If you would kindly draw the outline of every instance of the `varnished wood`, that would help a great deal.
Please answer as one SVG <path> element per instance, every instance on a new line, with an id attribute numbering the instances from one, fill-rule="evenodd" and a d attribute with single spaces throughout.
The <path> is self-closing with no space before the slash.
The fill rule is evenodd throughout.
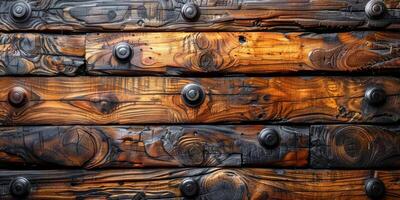
<path id="1" fill-rule="evenodd" d="M 282 167 L 297 166 L 304 166 L 308 164 L 308 128 L 297 128 L 281 126 L 201 126 L 140 126 L 102 127 L 98 126 L 92 127 L 79 126 L 65 127 L 16 127 L 0 128 L 0 162 L 3 167 L 9 166 L 13 164 L 31 166 L 45 166 L 49 168 L 65 167 L 98 168 L 112 167 L 117 168 L 150 167 L 178 167 L 189 166 L 193 167 L 206 166 L 278 166 Z M 275 129 L 280 135 L 280 143 L 276 148 L 267 149 L 260 145 L 256 135 L 265 128 Z"/>
<path id="2" fill-rule="evenodd" d="M 86 54 L 88 72 L 94 74 L 111 74 L 134 75 L 143 74 L 192 75 L 196 73 L 224 74 L 233 73 L 259 74 L 308 71 L 380 71 L 384 69 L 397 69 L 400 65 L 400 34 L 384 32 L 352 32 L 323 34 L 305 33 L 272 33 L 250 32 L 233 32 L 205 33 L 165 32 L 163 33 L 147 33 L 91 34 L 87 35 Z M 113 54 L 113 48 L 123 42 L 130 44 L 133 52 L 129 62 L 121 62 Z"/>
<path id="3" fill-rule="evenodd" d="M 399 108 L 400 79 L 392 77 L 284 77 L 262 78 L 172 78 L 150 77 L 82 77 L 70 78 L 66 77 L 48 78 L 11 78 L 7 77 L 0 79 L 0 85 L 5 86 L 0 89 L 0 124 L 5 125 L 30 124 L 50 124 L 57 125 L 80 124 L 126 124 L 149 123 L 206 123 L 227 122 L 231 123 L 248 122 L 269 122 L 284 123 L 289 122 L 300 123 L 336 122 L 357 123 L 364 122 L 391 123 L 399 121 Z M 197 83 L 204 88 L 206 95 L 204 102 L 198 107 L 188 107 L 183 101 L 180 94 L 182 88 L 189 83 Z M 372 86 L 378 86 L 386 90 L 387 98 L 383 105 L 375 106 L 368 104 L 364 97 L 365 90 Z M 14 107 L 8 101 L 8 92 L 18 86 L 24 88 L 28 93 L 28 101 L 23 107 Z"/>
<path id="4" fill-rule="evenodd" d="M 173 0 L 169 1 L 159 0 L 128 0 L 124 1 L 102 0 L 79 0 L 75 1 L 63 0 L 29 0 L 28 2 L 32 9 L 31 15 L 25 22 L 15 22 L 9 13 L 10 8 L 14 1 L 1 0 L 0 5 L 0 30 L 7 31 L 25 30 L 56 31 L 93 31 L 146 30 L 171 31 L 226 30 L 230 31 L 269 30 L 341 30 L 375 28 L 385 28 L 393 31 L 400 27 L 399 4 L 398 0 L 385 0 L 388 12 L 379 19 L 369 19 L 365 13 L 365 7 L 369 0 L 333 0 L 297 1 L 293 0 L 277 1 L 262 0 L 258 1 L 247 0 L 243 1 L 224 1 L 220 0 L 192 1 L 200 8 L 200 15 L 198 19 L 191 21 L 186 21 L 181 15 L 181 9 L 186 1 Z"/>
<path id="5" fill-rule="evenodd" d="M 8 34 L 0 33 L 0 75 L 24 75 L 28 74 L 41 75 L 56 75 L 60 74 L 65 75 L 75 75 L 78 69 L 85 64 L 84 56 L 85 54 L 85 35 L 61 35 L 39 34 Z"/>
<path id="6" fill-rule="evenodd" d="M 392 126 L 375 126 L 371 125 L 357 126 L 323 125 L 325 126 L 311 126 L 310 134 L 311 140 L 311 166 L 318 168 L 375 168 L 379 167 L 398 168 L 400 167 L 400 128 Z"/>
<path id="7" fill-rule="evenodd" d="M 338 171 L 332 170 L 298 170 L 242 169 L 194 168 L 188 169 L 177 169 L 117 170 L 96 171 L 72 170 L 38 170 L 34 171 L 12 170 L 0 170 L 1 199 L 11 199 L 9 192 L 9 184 L 14 177 L 21 176 L 27 178 L 31 184 L 31 192 L 28 197 L 32 199 L 133 199 L 184 199 L 179 187 L 184 178 L 192 178 L 199 186 L 199 193 L 193 199 L 222 200 L 235 200 L 250 199 L 254 200 L 277 199 L 344 199 L 349 200 L 368 199 L 364 190 L 365 181 L 370 178 L 375 177 L 384 183 L 386 190 L 385 199 L 400 199 L 400 170 L 383 171 L 363 170 Z"/>

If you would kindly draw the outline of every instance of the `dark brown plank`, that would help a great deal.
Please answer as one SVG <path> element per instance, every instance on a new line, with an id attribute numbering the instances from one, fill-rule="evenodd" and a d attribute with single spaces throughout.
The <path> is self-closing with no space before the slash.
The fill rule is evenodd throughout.
<path id="1" fill-rule="evenodd" d="M 206 126 L 199 125 L 195 126 L 128 126 L 114 127 L 99 126 L 87 127 L 83 126 L 57 127 L 5 127 L 0 129 L 0 162 L 2 166 L 21 165 L 55 167 L 63 166 L 89 168 L 102 168 L 111 167 L 116 168 L 153 167 L 214 166 L 305 166 L 308 162 L 308 128 L 299 128 L 279 126 Z M 266 146 L 259 142 L 258 137 L 260 132 L 269 129 L 274 130 L 279 136 L 278 143 L 272 147 Z"/>
<path id="2" fill-rule="evenodd" d="M 193 33 L 183 32 L 166 32 L 162 33 L 149 33 L 91 34 L 87 35 L 86 51 L 87 67 L 90 74 L 116 74 L 123 75 L 156 74 L 179 75 L 201 73 L 208 73 L 214 75 L 218 73 L 225 74 L 234 73 L 257 74 L 295 72 L 304 71 L 380 71 L 384 69 L 397 69 L 400 65 L 400 53 L 399 49 L 400 33 L 376 32 L 352 32 L 323 34 L 303 33 L 221 32 L 216 33 L 208 32 Z M 132 52 L 129 61 L 118 59 L 113 52 L 115 47 L 121 43 L 128 43 Z"/>
<path id="3" fill-rule="evenodd" d="M 117 31 L 121 30 L 128 31 L 140 30 L 145 31 L 151 30 L 164 31 L 183 31 L 225 30 L 232 31 L 279 30 L 341 30 L 375 28 L 385 28 L 389 30 L 396 30 L 400 27 L 399 2 L 395 0 L 384 0 L 387 11 L 378 17 L 369 18 L 365 11 L 368 0 L 332 0 L 298 1 L 294 0 L 274 1 L 265 0 L 223 1 L 219 0 L 193 1 L 199 8 L 200 15 L 193 20 L 186 20 L 181 14 L 181 10 L 186 1 L 173 0 L 169 1 L 159 0 L 128 0 L 124 1 L 102 0 L 30 0 L 29 4 L 32 11 L 27 17 L 13 18 L 10 13 L 10 9 L 15 1 L 4 1 L 0 1 L 0 30 L 7 31 L 23 30 L 58 31 Z"/>
<path id="4" fill-rule="evenodd" d="M 177 169 L 117 170 L 94 171 L 74 170 L 38 170 L 32 171 L 14 170 L 0 170 L 0 185 L 1 189 L 0 198 L 5 199 L 12 199 L 9 190 L 11 180 L 18 176 L 27 178 L 31 185 L 31 191 L 28 197 L 32 199 L 133 199 L 187 199 L 179 188 L 184 179 L 189 180 L 198 185 L 198 192 L 192 199 L 205 199 L 209 200 L 226 199 L 234 200 L 249 199 L 259 200 L 270 199 L 344 199 L 349 200 L 368 199 L 365 190 L 365 182 L 373 177 L 382 181 L 386 190 L 383 199 L 400 199 L 400 170 L 384 171 L 362 170 L 339 171 L 331 170 L 293 170 L 245 169 L 194 168 L 188 169 Z"/>
<path id="5" fill-rule="evenodd" d="M 320 125 L 318 126 L 311 126 L 310 132 L 311 142 L 311 148 L 310 152 L 311 156 L 311 166 L 315 168 L 375 168 L 379 167 L 398 168 L 400 167 L 400 128 L 397 126 L 375 126 L 369 125 L 357 126 L 347 125 L 349 126 L 333 125 Z"/>
<path id="6" fill-rule="evenodd" d="M 85 35 L 60 35 L 38 34 L 8 34 L 0 33 L 0 75 L 24 75 L 28 74 L 41 75 L 56 75 L 60 74 L 67 75 L 75 75 L 78 69 L 85 64 Z"/>
<path id="7" fill-rule="evenodd" d="M 245 122 L 308 123 L 331 122 L 359 123 L 364 122 L 391 123 L 399 121 L 399 109 L 400 79 L 391 77 L 377 77 L 284 77 L 262 78 L 173 78 L 151 77 L 81 77 L 71 78 L 67 77 L 45 78 L 17 78 L 5 77 L 0 79 L 0 112 L 0 124 L 5 125 L 30 124 L 48 124 L 57 125 L 80 124 L 123 124 L 158 123 L 208 123 L 225 122 L 234 123 Z M 187 106 L 180 95 L 181 91 L 188 83 L 195 83 L 203 87 L 205 99 L 201 105 L 194 107 Z M 380 105 L 373 105 L 364 95 L 372 88 L 380 88 L 386 93 L 375 97 L 387 97 Z M 20 105 L 13 103 L 11 94 L 20 94 L 14 90 L 25 89 L 26 101 L 22 101 Z"/>

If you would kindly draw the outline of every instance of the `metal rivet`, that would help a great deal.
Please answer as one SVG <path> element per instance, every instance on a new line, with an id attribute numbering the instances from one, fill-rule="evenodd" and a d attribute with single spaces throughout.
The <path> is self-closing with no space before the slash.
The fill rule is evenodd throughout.
<path id="1" fill-rule="evenodd" d="M 194 107 L 198 106 L 203 103 L 203 102 L 205 98 L 205 93 L 202 87 L 196 84 L 188 84 L 182 89 L 181 94 L 183 100 L 187 106 Z"/>
<path id="2" fill-rule="evenodd" d="M 15 87 L 11 89 L 8 94 L 8 100 L 11 105 L 15 107 L 21 107 L 26 104 L 28 99 L 27 96 L 27 92 L 24 88 L 20 87 Z"/>
<path id="3" fill-rule="evenodd" d="M 372 199 L 379 199 L 383 197 L 385 193 L 385 187 L 384 183 L 380 180 L 376 178 L 371 178 L 367 180 L 366 179 L 365 186 L 365 191 L 368 197 L 369 197 Z"/>
<path id="4" fill-rule="evenodd" d="M 120 43 L 115 46 L 113 51 L 114 55 L 118 60 L 123 61 L 128 61 L 129 59 L 132 55 L 132 50 L 129 44 L 124 42 L 123 42 L 121 43 Z"/>
<path id="5" fill-rule="evenodd" d="M 371 0 L 366 4 L 365 11 L 366 15 L 370 18 L 378 18 L 383 16 L 386 11 L 386 6 L 384 2 L 380 0 Z"/>
<path id="6" fill-rule="evenodd" d="M 384 104 L 386 100 L 386 93 L 382 88 L 376 87 L 370 87 L 372 88 L 368 88 L 365 92 L 365 98 L 368 103 L 369 104 L 373 106 L 378 106 Z"/>
<path id="7" fill-rule="evenodd" d="M 30 18 L 32 10 L 29 4 L 23 1 L 18 1 L 13 4 L 10 9 L 10 14 L 12 18 L 13 19 L 17 22 L 23 22 Z"/>
<path id="8" fill-rule="evenodd" d="M 197 20 L 200 14 L 200 10 L 198 6 L 192 3 L 188 3 L 184 4 L 181 10 L 181 13 L 184 19 L 188 21 L 193 21 Z"/>
<path id="9" fill-rule="evenodd" d="M 23 177 L 18 177 L 14 179 L 13 179 L 10 184 L 9 191 L 12 196 L 21 198 L 26 196 L 29 195 L 31 189 L 31 185 L 28 179 L 27 179 Z"/>
<path id="10" fill-rule="evenodd" d="M 191 178 L 185 178 L 181 183 L 179 187 L 182 194 L 186 197 L 193 197 L 197 195 L 199 191 L 199 187 L 196 181 Z"/>
<path id="11" fill-rule="evenodd" d="M 272 149 L 278 146 L 280 142 L 280 136 L 278 132 L 273 129 L 269 128 L 265 128 L 259 133 L 258 138 L 259 143 L 264 147 L 268 149 Z"/>

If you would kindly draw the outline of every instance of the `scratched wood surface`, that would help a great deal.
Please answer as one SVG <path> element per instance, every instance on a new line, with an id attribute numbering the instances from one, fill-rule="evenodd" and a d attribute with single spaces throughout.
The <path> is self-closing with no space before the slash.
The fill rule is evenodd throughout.
<path id="1" fill-rule="evenodd" d="M 359 126 L 325 125 L 318 125 L 314 126 L 311 126 L 310 135 L 310 147 L 310 165 L 314 168 L 375 168 L 379 167 L 400 168 L 400 128 L 397 126 L 379 126 L 367 125 Z"/>
<path id="2" fill-rule="evenodd" d="M 391 123 L 399 121 L 399 105 L 400 79 L 393 77 L 376 77 L 278 77 L 262 78 L 258 77 L 248 78 L 231 77 L 221 78 L 187 78 L 143 77 L 87 77 L 25 78 L 5 77 L 0 80 L 0 111 L 0 121 L 1 125 L 36 124 L 66 125 L 71 124 L 115 124 L 160 123 L 238 123 L 243 122 L 308 123 L 331 122 L 359 123 L 364 122 Z M 186 105 L 181 96 L 181 89 L 189 83 L 195 83 L 202 86 L 205 93 L 205 101 L 197 107 L 191 107 Z M 386 91 L 386 101 L 380 106 L 370 105 L 364 97 L 367 89 L 376 86 Z M 26 105 L 15 106 L 8 101 L 10 93 L 16 87 L 26 89 Z"/>
<path id="3" fill-rule="evenodd" d="M 263 126 L 259 125 L 249 126 L 204 126 L 199 125 L 195 126 L 103 126 L 95 126 L 91 127 L 79 126 L 62 127 L 58 126 L 40 127 L 0 127 L 0 160 L 1 166 L 6 167 L 12 164 L 27 166 L 42 166 L 55 168 L 60 167 L 101 168 L 109 167 L 118 168 L 149 167 L 181 167 L 188 166 L 192 167 L 207 166 L 304 166 L 308 164 L 308 128 L 300 128 L 281 126 Z M 269 149 L 264 147 L 258 141 L 257 136 L 265 128 L 276 130 L 280 138 L 279 143 L 276 147 Z"/>
<path id="4" fill-rule="evenodd" d="M 199 15 L 196 21 L 187 21 L 181 14 L 181 10 L 184 4 L 190 1 L 173 0 L 169 1 L 159 0 L 128 0 L 124 1 L 102 0 L 27 0 L 31 8 L 31 16 L 22 22 L 13 20 L 9 13 L 10 8 L 15 1 L 1 0 L 0 5 L 0 30 L 5 31 L 37 30 L 44 31 L 117 31 L 121 30 L 126 31 L 140 30 L 175 31 L 221 30 L 238 31 L 271 30 L 286 30 L 290 31 L 307 30 L 341 30 L 375 28 L 385 28 L 389 30 L 395 30 L 400 27 L 399 2 L 395 0 L 384 0 L 388 11 L 379 19 L 370 19 L 364 11 L 368 0 L 333 0 L 297 1 L 293 0 L 275 1 L 261 0 L 257 1 L 249 0 L 240 1 L 234 0 L 229 1 L 223 0 L 208 0 L 204 1 L 196 0 L 192 2 L 199 7 Z"/>
<path id="5" fill-rule="evenodd" d="M 368 199 L 364 190 L 364 182 L 369 178 L 376 177 L 384 182 L 386 190 L 385 199 L 398 199 L 400 195 L 400 170 L 385 171 L 363 170 L 352 170 L 348 171 L 340 170 L 277 170 L 251 168 L 243 169 L 197 168 L 183 169 L 116 170 L 95 171 L 75 170 L 37 170 L 33 171 L 13 170 L 0 170 L 1 199 L 11 199 L 8 188 L 11 180 L 15 177 L 22 176 L 28 179 L 31 183 L 31 193 L 29 198 L 36 199 L 185 199 L 179 189 L 181 182 L 186 178 L 192 178 L 199 185 L 199 193 L 193 199 L 229 199 L 233 200 L 252 199 L 257 200 L 268 199 Z"/>
<path id="6" fill-rule="evenodd" d="M 75 75 L 78 69 L 85 64 L 84 56 L 85 54 L 85 35 L 61 35 L 39 34 L 8 34 L 0 33 L 0 75 L 25 75 L 29 74 L 42 75 L 56 75 L 60 74 L 65 75 Z"/>
<path id="7" fill-rule="evenodd" d="M 400 33 L 388 32 L 352 32 L 319 34 L 311 33 L 273 33 L 251 32 L 198 32 L 194 33 L 182 32 L 163 32 L 159 33 L 117 33 L 91 34 L 87 35 L 86 49 L 87 71 L 93 74 L 107 74 L 130 75 L 146 74 L 189 75 L 201 73 L 218 74 L 240 73 L 253 74 L 311 71 L 378 71 L 385 69 L 398 69 L 400 65 Z M 113 53 L 113 48 L 121 42 L 128 43 L 133 51 L 129 62 L 118 60 Z"/>

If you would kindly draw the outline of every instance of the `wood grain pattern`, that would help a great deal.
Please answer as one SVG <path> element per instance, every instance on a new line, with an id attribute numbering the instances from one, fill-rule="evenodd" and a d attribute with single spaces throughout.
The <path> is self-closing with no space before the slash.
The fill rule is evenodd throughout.
<path id="1" fill-rule="evenodd" d="M 199 73 L 221 74 L 236 73 L 257 74 L 308 71 L 366 71 L 388 69 L 397 69 L 400 65 L 400 34 L 385 32 L 353 32 L 320 34 L 308 33 L 279 33 L 243 32 L 220 32 L 216 33 L 208 32 L 189 33 L 185 32 L 166 32 L 162 33 L 149 33 L 91 34 L 87 35 L 86 52 L 87 67 L 90 74 L 108 74 L 131 75 L 144 74 L 191 75 Z M 129 62 L 120 62 L 113 54 L 113 47 L 124 41 L 130 45 L 133 53 Z"/>
<path id="2" fill-rule="evenodd" d="M 30 124 L 48 124 L 57 125 L 80 124 L 126 124 L 149 123 L 206 123 L 227 122 L 231 123 L 248 122 L 268 122 L 283 123 L 289 122 L 298 123 L 337 122 L 356 123 L 365 122 L 388 123 L 399 121 L 399 108 L 400 79 L 392 77 L 284 77 L 262 78 L 173 78 L 151 77 L 82 77 L 70 78 L 66 77 L 48 78 L 11 78 L 7 77 L 0 79 L 0 85 L 5 86 L 0 89 L 0 124 L 5 125 Z M 189 83 L 196 83 L 203 86 L 205 93 L 205 101 L 198 107 L 192 108 L 185 105 L 180 94 L 183 87 Z M 387 98 L 386 103 L 378 107 L 370 105 L 364 99 L 365 90 L 373 86 L 378 86 L 386 90 Z M 16 86 L 23 87 L 27 92 L 28 103 L 21 107 L 13 107 L 7 100 L 8 92 Z"/>
<path id="3" fill-rule="evenodd" d="M 9 14 L 10 7 L 14 1 L 1 0 L 0 5 L 0 30 L 7 31 L 23 30 L 80 31 L 122 31 L 144 30 L 173 31 L 224 30 L 233 31 L 278 30 L 344 30 L 383 27 L 390 30 L 395 30 L 400 27 L 399 2 L 395 0 L 384 0 L 388 11 L 381 19 L 369 19 L 364 11 L 368 0 L 331 0 L 299 1 L 291 0 L 277 1 L 261 0 L 257 1 L 249 0 L 240 1 L 210 0 L 204 1 L 196 0 L 192 1 L 199 6 L 201 15 L 196 22 L 187 22 L 180 14 L 182 6 L 188 1 L 174 0 L 169 1 L 159 0 L 128 0 L 124 1 L 100 0 L 28 0 L 32 8 L 32 16 L 25 22 L 14 22 Z"/>
<path id="4" fill-rule="evenodd" d="M 85 35 L 60 35 L 38 34 L 8 34 L 0 33 L 0 75 L 24 75 L 28 74 L 41 75 L 56 75 L 60 74 L 67 75 L 75 75 L 78 69 L 84 65 L 85 61 L 84 57 L 85 53 Z"/>
<path id="5" fill-rule="evenodd" d="M 233 200 L 252 199 L 256 200 L 273 199 L 362 199 L 368 199 L 364 190 L 364 183 L 366 179 L 373 177 L 378 178 L 384 182 L 386 189 L 385 199 L 400 199 L 400 170 L 384 171 L 362 170 L 339 171 L 331 170 L 285 170 L 255 169 L 251 168 L 242 169 L 196 168 L 184 169 L 158 169 L 136 170 L 115 170 L 95 171 L 73 170 L 37 170 L 33 171 L 13 170 L 0 170 L 1 199 L 11 199 L 8 190 L 11 179 L 17 176 L 23 176 L 30 180 L 32 186 L 30 198 L 35 199 L 185 199 L 179 190 L 179 186 L 183 179 L 189 177 L 194 179 L 199 185 L 199 194 L 193 199 L 222 200 Z"/>
<path id="6" fill-rule="evenodd" d="M 386 126 L 384 127 L 368 125 L 360 126 L 350 126 L 330 125 L 328 126 L 311 126 L 310 134 L 311 140 L 311 166 L 318 168 L 375 168 L 379 167 L 400 168 L 400 130 L 398 126 Z"/>
<path id="7" fill-rule="evenodd" d="M 299 128 L 279 126 L 267 126 L 278 132 L 280 136 L 280 145 L 273 149 L 266 149 L 257 141 L 257 136 L 266 126 L 204 126 L 199 125 L 195 126 L 142 126 L 102 127 L 98 126 L 88 127 L 83 126 L 61 127 L 6 127 L 0 128 L 0 154 L 7 155 L 0 157 L 1 166 L 9 166 L 13 164 L 22 165 L 55 167 L 63 167 L 102 168 L 111 167 L 116 168 L 152 167 L 217 166 L 304 166 L 308 164 L 308 128 Z"/>

